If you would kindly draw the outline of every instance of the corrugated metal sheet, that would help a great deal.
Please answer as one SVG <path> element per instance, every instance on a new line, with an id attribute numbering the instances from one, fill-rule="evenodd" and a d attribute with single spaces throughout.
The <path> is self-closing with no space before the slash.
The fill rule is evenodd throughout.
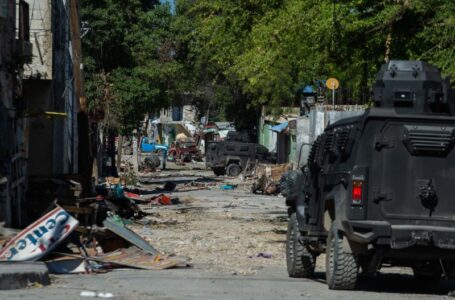
<path id="1" fill-rule="evenodd" d="M 339 120 L 363 114 L 365 110 L 365 106 L 357 105 L 351 105 L 335 106 L 335 108 L 330 105 L 316 105 L 310 112 L 308 117 L 304 117 L 298 120 L 297 121 L 297 144 L 296 159 L 299 163 L 300 166 L 306 164 L 307 159 L 311 148 L 311 144 L 315 141 L 318 136 L 323 133 L 327 125 L 332 124 Z"/>

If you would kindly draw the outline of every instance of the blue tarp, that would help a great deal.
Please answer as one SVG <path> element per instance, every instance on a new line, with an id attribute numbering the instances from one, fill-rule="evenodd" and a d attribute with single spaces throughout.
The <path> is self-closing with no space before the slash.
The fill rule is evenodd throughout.
<path id="1" fill-rule="evenodd" d="M 288 126 L 289 122 L 284 122 L 282 123 L 271 127 L 271 129 L 272 131 L 280 133 L 284 131 Z"/>
<path id="2" fill-rule="evenodd" d="M 303 92 L 304 93 L 310 93 L 308 94 L 314 93 L 314 88 L 310 85 L 308 85 L 304 87 Z"/>

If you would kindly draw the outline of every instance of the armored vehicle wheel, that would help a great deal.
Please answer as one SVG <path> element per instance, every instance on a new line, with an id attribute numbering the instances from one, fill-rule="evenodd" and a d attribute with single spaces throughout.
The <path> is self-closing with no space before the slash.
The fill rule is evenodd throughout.
<path id="1" fill-rule="evenodd" d="M 296 213 L 292 213 L 290 217 L 288 224 L 287 235 L 286 248 L 286 252 L 287 270 L 290 277 L 299 278 L 308 278 L 313 276 L 314 272 L 316 259 L 314 255 L 309 252 L 306 246 L 305 246 L 299 241 L 301 236 L 298 226 L 296 215 Z"/>
<path id="2" fill-rule="evenodd" d="M 241 169 L 239 165 L 235 163 L 232 163 L 228 165 L 226 169 L 226 174 L 229 176 L 234 177 L 238 176 L 241 172 Z"/>
<path id="3" fill-rule="evenodd" d="M 357 282 L 358 270 L 358 265 L 355 256 L 350 253 L 346 253 L 343 248 L 343 237 L 338 232 L 333 224 L 332 227 L 328 235 L 326 253 L 326 280 L 329 288 L 336 290 L 351 290 L 355 288 Z"/>
<path id="4" fill-rule="evenodd" d="M 223 168 L 214 168 L 212 169 L 214 173 L 216 176 L 220 176 L 225 175 L 225 169 Z"/>

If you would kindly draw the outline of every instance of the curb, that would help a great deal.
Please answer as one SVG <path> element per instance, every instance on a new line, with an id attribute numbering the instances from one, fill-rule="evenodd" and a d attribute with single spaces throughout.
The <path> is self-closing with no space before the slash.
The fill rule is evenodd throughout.
<path id="1" fill-rule="evenodd" d="M 43 262 L 0 262 L 0 290 L 9 290 L 25 288 L 31 285 L 36 284 L 40 284 L 44 286 L 50 284 L 49 272 L 46 266 Z"/>

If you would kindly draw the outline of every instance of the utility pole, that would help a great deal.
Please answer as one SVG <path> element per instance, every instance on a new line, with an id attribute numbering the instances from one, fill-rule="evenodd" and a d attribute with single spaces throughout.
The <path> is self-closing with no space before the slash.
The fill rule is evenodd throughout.
<path id="1" fill-rule="evenodd" d="M 70 0 L 70 27 L 72 55 L 73 79 L 75 91 L 75 96 L 77 100 L 77 124 L 75 124 L 77 134 L 75 140 L 74 153 L 77 153 L 74 158 L 77 168 L 76 172 L 80 175 L 79 178 L 81 179 L 84 193 L 87 193 L 91 187 L 92 163 L 93 156 L 91 152 L 91 148 L 89 134 L 89 118 L 87 108 L 87 100 L 85 96 L 83 80 L 81 38 L 78 0 Z"/>

